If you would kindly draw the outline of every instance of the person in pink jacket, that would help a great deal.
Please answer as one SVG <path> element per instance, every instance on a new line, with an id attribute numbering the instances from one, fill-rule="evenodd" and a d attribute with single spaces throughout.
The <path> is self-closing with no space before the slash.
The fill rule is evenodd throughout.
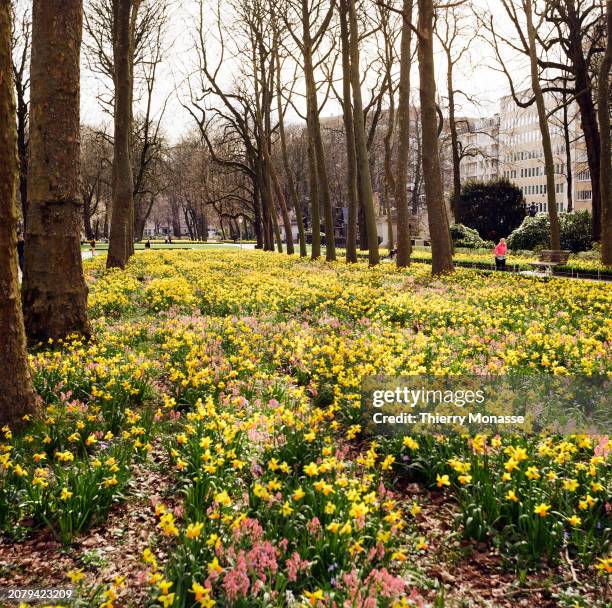
<path id="1" fill-rule="evenodd" d="M 495 247 L 493 251 L 495 258 L 496 270 L 505 270 L 506 264 L 507 245 L 506 244 L 505 239 L 501 238 L 499 242 Z"/>

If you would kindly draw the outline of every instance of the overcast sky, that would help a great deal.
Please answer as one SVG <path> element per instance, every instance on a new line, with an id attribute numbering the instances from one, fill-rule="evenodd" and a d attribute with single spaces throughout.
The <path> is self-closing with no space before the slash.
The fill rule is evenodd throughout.
<path id="1" fill-rule="evenodd" d="M 193 47 L 193 38 L 197 8 L 197 0 L 175 0 L 167 33 L 167 49 L 157 82 L 154 104 L 157 112 L 168 99 L 164 120 L 164 130 L 171 142 L 175 141 L 195 126 L 193 119 L 181 104 L 180 100 L 188 102 L 188 92 L 184 81 L 194 71 L 196 56 Z M 458 95 L 457 115 L 482 116 L 489 115 L 497 111 L 499 98 L 509 93 L 506 77 L 493 69 L 494 63 L 490 50 L 486 42 L 476 39 L 470 45 L 470 52 L 463 64 L 458 66 L 455 76 L 456 88 L 464 91 L 479 102 L 475 105 Z M 105 84 L 95 75 L 90 72 L 83 60 L 82 81 L 82 122 L 89 124 L 110 123 L 110 117 L 101 110 L 98 98 L 104 91 Z M 496 23 L 504 24 L 507 20 L 498 0 L 473 0 L 483 9 L 487 8 L 493 12 Z M 438 51 L 436 59 L 438 90 L 441 95 L 445 95 L 445 60 Z M 340 114 L 340 107 L 331 98 L 322 112 L 326 116 Z M 415 64 L 412 78 L 414 94 L 418 98 L 418 77 Z M 525 72 L 521 65 L 514 63 L 517 81 L 525 78 Z M 301 120 L 294 112 L 288 112 L 287 122 L 296 122 Z M 235 67 L 227 65 L 227 73 L 235 73 Z M 209 47 L 212 56 L 215 52 L 214 40 Z"/>

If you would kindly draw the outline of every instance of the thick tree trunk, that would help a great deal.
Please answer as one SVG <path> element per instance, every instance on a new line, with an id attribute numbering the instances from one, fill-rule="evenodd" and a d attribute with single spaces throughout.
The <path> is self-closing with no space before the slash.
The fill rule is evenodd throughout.
<path id="1" fill-rule="evenodd" d="M 548 211 L 551 229 L 550 241 L 552 250 L 560 250 L 560 230 L 557 209 L 555 186 L 555 174 L 553 154 L 547 114 L 544 97 L 540 83 L 538 71 L 538 61 L 536 43 L 536 32 L 533 22 L 533 13 L 532 0 L 525 0 L 525 7 L 531 71 L 531 83 L 537 107 L 544 156 L 547 187 L 547 195 Z"/>
<path id="2" fill-rule="evenodd" d="M 131 144 L 134 44 L 131 25 L 132 19 L 132 0 L 112 0 L 114 29 L 113 34 L 114 86 L 114 148 L 112 172 L 112 212 L 107 268 L 117 267 L 124 268 L 133 250 L 134 203 L 133 198 L 133 174 Z"/>
<path id="3" fill-rule="evenodd" d="M 419 35 L 418 46 L 422 135 L 422 149 L 423 169 L 432 255 L 432 275 L 454 271 L 452 259 L 452 247 L 443 189 L 438 144 L 438 121 L 435 97 L 436 93 L 433 52 L 433 25 L 434 15 L 433 0 L 418 0 L 419 9 L 418 28 Z"/>
<path id="4" fill-rule="evenodd" d="M 358 201 L 357 168 L 354 128 L 354 118 L 351 94 L 350 51 L 347 0 L 341 0 L 339 7 L 342 50 L 343 113 L 347 154 L 347 175 L 348 209 L 346 244 L 346 261 L 352 263 L 357 262 L 357 219 Z"/>
<path id="5" fill-rule="evenodd" d="M 23 298 L 26 334 L 31 341 L 62 338 L 70 334 L 91 335 L 87 315 L 87 288 L 83 276 L 80 244 L 82 205 L 79 184 L 80 156 L 80 51 L 82 31 L 82 0 L 35 0 L 33 6 L 33 26 L 31 71 L 30 138 L 30 164 L 28 174 L 29 199 L 23 287 Z"/>
<path id="6" fill-rule="evenodd" d="M 410 264 L 411 247 L 410 224 L 410 216 L 407 187 L 407 178 L 409 170 L 410 157 L 410 75 L 412 64 L 411 46 L 412 38 L 412 30 L 410 26 L 413 9 L 413 0 L 404 0 L 403 9 L 403 20 L 400 45 L 400 73 L 398 111 L 398 145 L 395 182 L 396 188 L 395 197 L 397 212 L 397 248 L 396 263 L 398 267 L 404 267 Z"/>
<path id="7" fill-rule="evenodd" d="M 0 426 L 18 424 L 23 415 L 35 413 L 35 397 L 28 364 L 18 276 L 17 243 L 16 233 L 17 215 L 16 189 L 18 176 L 18 167 L 15 104 L 11 74 L 11 15 L 9 3 L 4 1 L 0 5 L 0 74 L 5 75 L 0 80 L 0 360 L 2 364 L 0 371 Z"/>
<path id="8" fill-rule="evenodd" d="M 348 0 L 351 82 L 353 94 L 353 100 L 355 131 L 355 143 L 358 169 L 361 186 L 361 193 L 363 202 L 366 228 L 368 240 L 369 264 L 373 266 L 379 263 L 378 238 L 368 155 L 364 119 L 363 105 L 361 91 L 359 52 L 359 37 L 355 4 L 355 0 Z"/>
<path id="9" fill-rule="evenodd" d="M 601 63 L 599 73 L 598 107 L 599 129 L 602 136 L 601 141 L 600 174 L 601 209 L 601 248 L 602 264 L 612 267 L 612 160 L 610 134 L 610 73 L 612 69 L 612 0 L 607 0 L 607 30 L 608 34 L 606 51 Z"/>

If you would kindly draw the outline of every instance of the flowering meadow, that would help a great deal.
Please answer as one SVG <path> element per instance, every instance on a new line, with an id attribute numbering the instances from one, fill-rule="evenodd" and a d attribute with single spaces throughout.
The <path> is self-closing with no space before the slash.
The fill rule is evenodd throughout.
<path id="1" fill-rule="evenodd" d="M 612 285 L 600 282 L 536 278 L 459 268 L 453 276 L 433 279 L 425 263 L 400 271 L 395 266 L 315 262 L 258 251 L 148 251 L 135 256 L 125 271 L 105 271 L 102 257 L 86 263 L 94 340 L 40 345 L 31 351 L 31 366 L 43 413 L 20 430 L 3 428 L 0 441 L 0 583 L 5 586 L 71 586 L 78 592 L 73 606 L 236 607 L 325 606 L 343 608 L 454 606 L 609 606 L 612 565 L 612 440 L 591 436 L 409 436 L 390 438 L 364 436 L 360 421 L 360 382 L 366 375 L 545 373 L 567 375 L 612 373 Z M 30 551 L 56 562 L 57 569 L 44 574 L 33 569 Z"/>

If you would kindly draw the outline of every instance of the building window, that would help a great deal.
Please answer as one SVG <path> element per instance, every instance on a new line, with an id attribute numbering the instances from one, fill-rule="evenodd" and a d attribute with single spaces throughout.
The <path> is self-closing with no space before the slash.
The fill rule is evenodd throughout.
<path id="1" fill-rule="evenodd" d="M 586 170 L 580 171 L 577 176 L 577 181 L 590 181 L 591 179 L 590 170 Z"/>

